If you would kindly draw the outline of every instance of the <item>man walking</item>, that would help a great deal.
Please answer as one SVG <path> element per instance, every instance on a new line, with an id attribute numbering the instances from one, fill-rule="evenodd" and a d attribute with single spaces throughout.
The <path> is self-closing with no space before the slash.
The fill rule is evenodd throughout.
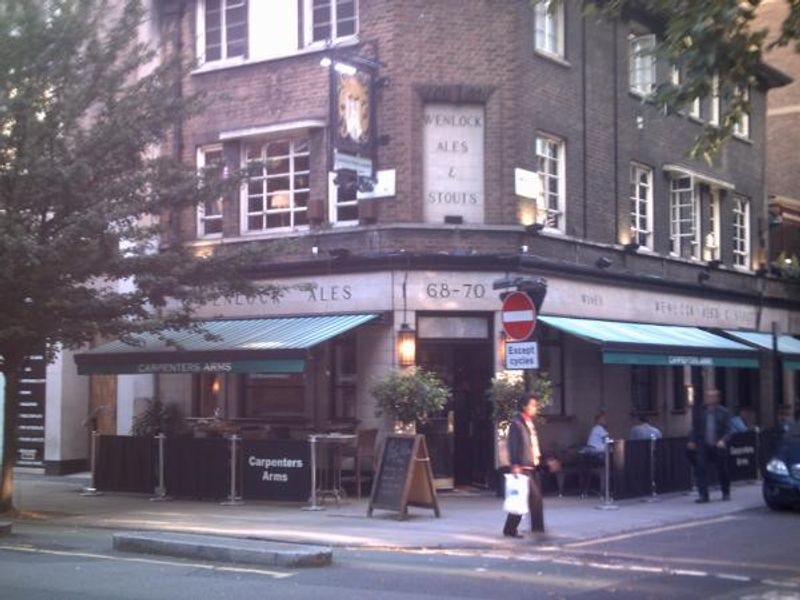
<path id="1" fill-rule="evenodd" d="M 527 476 L 529 489 L 528 504 L 531 522 L 531 528 L 533 532 L 544 532 L 543 503 L 536 467 L 540 464 L 541 454 L 534 422 L 538 407 L 538 399 L 535 394 L 527 393 L 520 399 L 518 407 L 521 412 L 511 421 L 508 437 L 508 444 L 509 462 L 511 466 L 511 474 Z M 517 530 L 523 516 L 514 514 L 508 514 L 503 531 L 504 536 L 517 538 L 522 537 Z"/>
<path id="2" fill-rule="evenodd" d="M 722 501 L 730 500 L 730 481 L 727 462 L 728 458 L 727 441 L 731 431 L 731 416 L 729 410 L 720 404 L 722 394 L 717 390 L 709 390 L 706 395 L 703 407 L 695 413 L 688 449 L 696 451 L 696 480 L 699 496 L 696 500 L 697 503 L 709 503 L 708 480 L 708 464 L 713 464 L 717 471 L 722 493 Z"/>

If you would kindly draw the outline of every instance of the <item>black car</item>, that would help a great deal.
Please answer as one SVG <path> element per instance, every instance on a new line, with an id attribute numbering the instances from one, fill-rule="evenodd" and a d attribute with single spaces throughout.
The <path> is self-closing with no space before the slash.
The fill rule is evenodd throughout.
<path id="1" fill-rule="evenodd" d="M 766 503 L 771 509 L 778 510 L 790 508 L 794 506 L 800 507 L 800 425 L 792 425 L 780 438 L 776 452 L 766 466 L 764 474 L 763 491 L 763 496 Z"/>

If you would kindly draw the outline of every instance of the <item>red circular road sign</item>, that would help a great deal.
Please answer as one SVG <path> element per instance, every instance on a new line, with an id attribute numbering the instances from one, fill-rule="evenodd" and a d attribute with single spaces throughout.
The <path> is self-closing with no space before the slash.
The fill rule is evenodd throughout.
<path id="1" fill-rule="evenodd" d="M 526 340 L 533 334 L 536 323 L 536 309 L 534 303 L 526 293 L 517 291 L 510 294 L 504 299 L 501 312 L 503 330 L 511 340 Z"/>

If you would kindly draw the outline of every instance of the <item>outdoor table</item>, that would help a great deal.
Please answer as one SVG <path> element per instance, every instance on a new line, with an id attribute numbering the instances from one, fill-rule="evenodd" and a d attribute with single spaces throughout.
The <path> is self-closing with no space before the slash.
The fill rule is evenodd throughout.
<path id="1" fill-rule="evenodd" d="M 333 497 L 338 505 L 339 501 L 346 496 L 345 492 L 342 486 L 341 468 L 342 464 L 342 449 L 345 445 L 355 443 L 357 436 L 353 434 L 328 433 L 324 434 L 309 434 L 309 440 L 311 444 L 312 460 L 312 470 L 316 484 L 316 489 L 312 491 L 312 504 L 316 505 L 315 498 Z M 318 460 L 318 445 L 325 448 L 324 460 Z M 320 477 L 315 477 L 318 470 Z"/>

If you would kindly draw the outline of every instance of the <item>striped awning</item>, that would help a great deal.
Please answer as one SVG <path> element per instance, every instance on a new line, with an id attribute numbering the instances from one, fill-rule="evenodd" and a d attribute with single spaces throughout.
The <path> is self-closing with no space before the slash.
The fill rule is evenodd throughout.
<path id="1" fill-rule="evenodd" d="M 791 370 L 800 370 L 800 339 L 787 335 L 777 335 L 777 350 L 784 362 L 784 366 Z M 754 346 L 762 350 L 773 351 L 773 335 L 770 333 L 750 331 L 725 330 L 725 333 L 735 339 Z"/>
<path id="2" fill-rule="evenodd" d="M 131 343 L 120 340 L 109 342 L 75 355 L 79 374 L 201 373 L 213 372 L 291 373 L 304 371 L 307 350 L 377 318 L 378 314 L 349 314 L 300 317 L 199 321 L 198 329 L 164 331 L 163 335 L 147 334 L 135 336 Z"/>
<path id="3" fill-rule="evenodd" d="M 563 317 L 540 316 L 538 320 L 562 331 L 601 346 L 604 364 L 630 364 L 676 366 L 701 366 L 758 368 L 758 355 L 756 350 L 746 345 L 695 327 L 584 319 Z"/>

